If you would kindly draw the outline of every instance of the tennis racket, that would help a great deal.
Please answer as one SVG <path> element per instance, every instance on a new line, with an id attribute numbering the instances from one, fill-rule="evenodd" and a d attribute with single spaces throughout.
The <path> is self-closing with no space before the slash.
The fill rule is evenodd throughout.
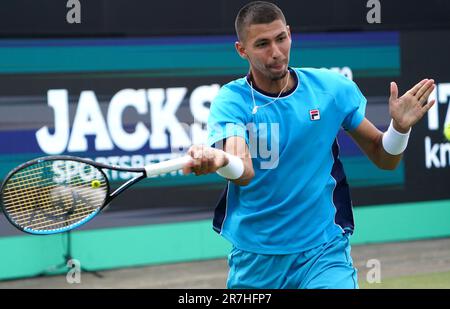
<path id="1" fill-rule="evenodd" d="M 3 211 L 10 222 L 21 231 L 32 234 L 43 235 L 61 233 L 74 229 L 89 221 L 98 214 L 117 196 L 136 183 L 146 178 L 175 171 L 180 169 L 191 160 L 190 155 L 158 163 L 148 165 L 141 168 L 133 168 L 112 166 L 73 156 L 46 156 L 29 161 L 12 170 L 6 177 L 1 187 L 1 194 Z M 108 178 L 105 171 L 110 170 L 137 173 L 137 176 L 127 181 L 112 193 Z"/>

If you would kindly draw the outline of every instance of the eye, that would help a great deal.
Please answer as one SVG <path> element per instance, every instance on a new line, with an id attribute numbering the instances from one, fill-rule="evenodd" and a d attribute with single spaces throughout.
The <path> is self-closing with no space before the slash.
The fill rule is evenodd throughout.
<path id="1" fill-rule="evenodd" d="M 281 37 L 277 39 L 279 41 L 277 42 L 281 42 L 284 41 L 286 37 L 282 36 L 284 37 Z"/>
<path id="2" fill-rule="evenodd" d="M 268 44 L 265 42 L 260 42 L 262 43 L 257 43 L 256 46 L 257 48 L 261 48 L 266 46 Z"/>

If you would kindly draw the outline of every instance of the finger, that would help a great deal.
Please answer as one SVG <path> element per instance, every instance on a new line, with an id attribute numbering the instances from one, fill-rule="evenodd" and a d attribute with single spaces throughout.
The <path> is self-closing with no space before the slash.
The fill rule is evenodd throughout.
<path id="1" fill-rule="evenodd" d="M 425 79 L 423 80 L 418 83 L 412 88 L 407 92 L 411 94 L 411 95 L 415 95 L 422 85 L 427 82 L 428 79 Z"/>
<path id="2" fill-rule="evenodd" d="M 204 157 L 208 159 L 209 160 L 213 159 L 214 158 L 214 154 L 211 148 L 207 147 L 206 149 L 205 147 Z"/>
<path id="3" fill-rule="evenodd" d="M 191 173 L 192 171 L 190 166 L 184 166 L 182 170 L 182 173 L 185 175 L 187 175 Z"/>
<path id="4" fill-rule="evenodd" d="M 197 167 L 192 167 L 191 169 L 192 173 L 193 173 L 197 176 L 199 176 L 200 175 L 199 170 Z"/>
<path id="5" fill-rule="evenodd" d="M 187 153 L 189 155 L 194 159 L 197 159 L 198 157 L 199 150 L 199 146 L 198 145 L 194 145 L 190 147 Z"/>
<path id="6" fill-rule="evenodd" d="M 193 158 L 195 163 L 197 163 L 200 159 L 201 161 L 201 159 L 203 155 L 203 151 L 202 151 L 201 147 L 198 147 L 194 149 L 192 155 Z"/>
<path id="7" fill-rule="evenodd" d="M 423 95 L 428 89 L 434 85 L 434 80 L 430 80 L 423 84 L 417 92 L 415 96 L 420 100 Z"/>
<path id="8" fill-rule="evenodd" d="M 194 173 L 197 171 L 198 171 L 200 165 L 199 160 L 199 159 L 195 157 L 197 156 L 195 152 L 192 157 L 193 159 L 193 160 L 186 164 L 183 168 L 183 170 L 187 170 L 185 171 L 189 173 Z"/>
<path id="9" fill-rule="evenodd" d="M 201 167 L 201 158 L 196 158 L 192 163 L 192 168 L 194 171 L 198 171 Z"/>
<path id="10" fill-rule="evenodd" d="M 391 82 L 390 85 L 390 98 L 394 100 L 396 100 L 398 97 L 398 88 L 396 83 L 395 82 Z"/>
<path id="11" fill-rule="evenodd" d="M 208 171 L 209 166 L 208 162 L 209 164 L 209 159 L 207 155 L 206 155 L 202 158 L 201 163 L 201 172 L 203 173 L 207 173 Z"/>
<path id="12" fill-rule="evenodd" d="M 427 102 L 430 95 L 435 88 L 435 87 L 434 83 L 432 86 L 428 88 L 426 92 L 420 97 L 419 98 L 419 103 L 420 101 L 421 105 L 423 105 Z"/>
<path id="13" fill-rule="evenodd" d="M 186 175 L 192 173 L 192 171 L 193 161 L 190 161 L 184 165 L 182 169 L 183 174 Z"/>
<path id="14" fill-rule="evenodd" d="M 228 160 L 225 155 L 223 156 L 222 156 L 214 158 L 214 164 L 217 168 L 221 168 L 219 167 L 224 166 L 227 164 L 228 164 Z"/>
<path id="15" fill-rule="evenodd" d="M 432 99 L 434 100 L 432 100 L 423 106 L 423 110 L 422 108 L 424 114 L 435 104 L 436 100 Z"/>

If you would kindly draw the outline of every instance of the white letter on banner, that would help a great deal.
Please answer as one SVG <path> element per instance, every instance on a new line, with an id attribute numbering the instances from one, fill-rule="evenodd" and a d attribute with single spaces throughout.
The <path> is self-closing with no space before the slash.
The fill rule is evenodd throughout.
<path id="1" fill-rule="evenodd" d="M 151 126 L 150 147 L 153 149 L 163 149 L 169 147 L 168 137 L 166 134 L 166 129 L 169 131 L 171 140 L 171 148 L 188 147 L 191 143 L 189 137 L 179 122 L 175 115 L 175 114 L 187 91 L 186 87 L 181 87 L 177 88 L 168 88 L 164 97 L 164 89 L 149 89 L 147 92 L 148 101 L 150 102 L 151 112 Z M 163 103 L 166 96 L 166 103 L 164 105 Z"/>
<path id="2" fill-rule="evenodd" d="M 114 146 L 110 138 L 107 128 L 94 92 L 92 91 L 83 91 L 80 95 L 79 101 L 75 117 L 71 135 L 68 147 L 68 151 L 75 152 L 87 151 L 88 145 L 86 135 L 95 135 L 95 148 L 97 151 L 106 150 L 112 150 Z"/>
<path id="3" fill-rule="evenodd" d="M 124 109 L 129 106 L 135 108 L 139 114 L 144 114 L 148 113 L 148 108 L 145 90 L 123 89 L 115 94 L 110 103 L 107 116 L 107 121 L 110 133 L 115 145 L 116 145 L 123 150 L 128 151 L 135 151 L 140 149 L 147 143 L 149 136 L 149 132 L 146 126 L 141 122 L 137 123 L 135 129 L 134 133 L 127 133 L 124 129 L 122 121 Z"/>
<path id="4" fill-rule="evenodd" d="M 193 144 L 199 144 L 206 143 L 207 139 L 207 130 L 202 130 L 202 123 L 206 124 L 208 119 L 209 113 L 209 108 L 203 104 L 207 102 L 212 102 L 218 93 L 220 88 L 220 84 L 214 84 L 209 86 L 202 86 L 195 88 L 190 97 L 190 109 L 192 114 L 194 118 L 194 122 L 191 126 L 191 135 Z"/>
<path id="5" fill-rule="evenodd" d="M 54 109 L 54 134 L 50 135 L 48 126 L 44 126 L 37 131 L 35 135 L 39 146 L 45 153 L 54 155 L 62 153 L 66 148 L 69 136 L 69 119 L 68 96 L 68 91 L 65 89 L 58 90 L 48 90 L 47 95 L 48 105 Z"/>

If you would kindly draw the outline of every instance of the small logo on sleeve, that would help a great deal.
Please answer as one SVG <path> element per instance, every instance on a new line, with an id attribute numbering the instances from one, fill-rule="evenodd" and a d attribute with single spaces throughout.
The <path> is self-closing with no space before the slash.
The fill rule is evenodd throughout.
<path id="1" fill-rule="evenodd" d="M 320 120 L 320 111 L 318 109 L 314 109 L 309 111 L 310 115 L 310 120 L 315 121 Z"/>

